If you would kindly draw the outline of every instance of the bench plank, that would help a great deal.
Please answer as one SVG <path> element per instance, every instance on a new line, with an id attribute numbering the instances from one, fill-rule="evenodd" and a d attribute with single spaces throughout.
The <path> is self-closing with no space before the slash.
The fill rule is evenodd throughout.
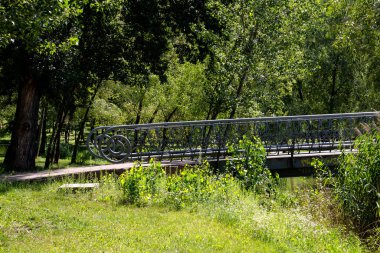
<path id="1" fill-rule="evenodd" d="M 99 183 L 75 183 L 73 184 L 64 184 L 59 187 L 59 189 L 86 189 L 99 188 Z"/>

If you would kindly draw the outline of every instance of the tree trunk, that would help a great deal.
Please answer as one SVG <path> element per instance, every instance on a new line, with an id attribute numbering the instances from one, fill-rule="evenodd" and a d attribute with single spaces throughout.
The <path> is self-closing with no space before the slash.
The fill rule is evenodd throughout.
<path id="1" fill-rule="evenodd" d="M 154 120 L 160 108 L 160 103 L 156 108 L 148 122 L 149 124 L 154 122 Z M 143 136 L 141 144 L 143 147 L 145 144 L 146 139 L 148 132 L 148 131 L 145 131 L 143 134 Z"/>
<path id="2" fill-rule="evenodd" d="M 58 138 L 56 139 L 54 155 L 53 163 L 57 165 L 60 158 L 60 151 L 61 135 L 61 129 L 57 129 L 60 131 L 57 134 Z"/>
<path id="3" fill-rule="evenodd" d="M 63 113 L 61 117 L 59 123 L 58 121 L 58 126 L 56 136 L 55 138 L 53 147 L 54 147 L 53 151 L 54 151 L 52 156 L 53 160 L 53 163 L 57 164 L 60 158 L 60 150 L 61 136 L 62 130 L 64 123 L 65 118 L 67 114 L 64 110 Z"/>
<path id="4" fill-rule="evenodd" d="M 71 162 L 70 161 L 71 164 L 76 163 L 77 156 L 80 140 L 84 134 L 85 126 L 88 116 L 90 109 L 95 99 L 97 93 L 99 89 L 102 82 L 103 81 L 99 81 L 97 85 L 93 95 L 91 97 L 89 105 L 86 109 L 84 116 L 80 124 L 78 136 L 74 136 L 75 142 L 72 153 Z M 93 121 L 92 128 L 90 129 L 93 129 L 95 124 Z"/>
<path id="5" fill-rule="evenodd" d="M 237 90 L 235 96 L 235 102 L 232 106 L 229 116 L 229 119 L 233 119 L 235 117 L 238 106 L 238 100 L 240 99 L 243 89 L 244 84 L 247 77 L 248 72 L 249 68 L 250 67 L 246 66 L 241 77 L 240 78 Z M 222 147 L 226 144 L 228 137 L 229 133 L 231 130 L 231 125 L 227 125 L 223 135 L 223 139 L 221 141 L 220 146 Z"/>
<path id="6" fill-rule="evenodd" d="M 65 128 L 65 144 L 69 144 L 70 140 L 70 126 L 68 123 Z"/>
<path id="7" fill-rule="evenodd" d="M 48 169 L 50 167 L 51 161 L 52 151 L 51 153 L 54 137 L 55 137 L 55 133 L 57 128 L 57 124 L 53 126 L 53 129 L 52 134 L 50 138 L 49 143 L 47 147 L 46 156 L 45 160 L 44 169 Z"/>
<path id="8" fill-rule="evenodd" d="M 83 118 L 80 124 L 79 128 L 79 132 L 75 139 L 75 142 L 72 153 L 71 162 L 69 163 L 73 164 L 76 163 L 77 155 L 80 142 L 80 140 L 84 134 L 85 124 L 87 120 L 89 112 L 90 109 L 93 102 L 93 98 L 91 101 L 91 104 L 87 107 Z"/>
<path id="9" fill-rule="evenodd" d="M 36 155 L 37 156 L 43 154 L 44 154 L 45 150 L 46 140 L 46 117 L 47 107 L 48 106 L 44 105 L 41 115 L 40 123 L 38 129 L 38 144 L 37 148 L 38 148 Z"/>
<path id="10" fill-rule="evenodd" d="M 25 171 L 29 171 L 35 168 L 35 159 L 37 151 L 37 136 L 39 104 L 40 98 L 41 96 L 37 80 L 33 75 L 27 73 L 20 84 L 18 95 L 18 99 L 14 124 L 11 139 L 11 143 L 7 151 L 4 161 L 4 163 L 6 170 Z"/>
<path id="11" fill-rule="evenodd" d="M 230 111 L 229 119 L 233 119 L 235 117 L 236 111 L 238 107 L 238 100 L 240 99 L 243 89 L 244 84 L 247 77 L 248 72 L 249 68 L 250 67 L 246 66 L 241 77 L 240 78 L 238 86 L 235 97 L 235 101 L 232 106 L 231 113 Z"/>
<path id="12" fill-rule="evenodd" d="M 53 129 L 49 143 L 46 154 L 46 156 L 44 168 L 47 169 L 49 168 L 51 163 L 52 163 L 54 155 L 56 139 L 61 119 L 63 115 L 63 109 L 61 108 L 57 115 L 57 118 L 54 126 Z"/>
<path id="13" fill-rule="evenodd" d="M 166 147 L 167 145 L 167 139 L 168 139 L 166 135 L 167 131 L 167 128 L 164 128 L 163 131 L 163 135 L 162 140 L 161 149 L 163 152 Z M 167 117 L 165 117 L 165 122 L 170 122 L 172 118 L 175 114 L 179 108 L 177 107 L 179 106 L 175 107 Z"/>

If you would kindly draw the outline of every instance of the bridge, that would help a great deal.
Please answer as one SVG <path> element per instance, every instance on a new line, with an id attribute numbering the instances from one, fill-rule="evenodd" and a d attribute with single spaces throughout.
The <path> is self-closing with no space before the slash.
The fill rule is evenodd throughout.
<path id="1" fill-rule="evenodd" d="M 153 158 L 157 160 L 182 161 L 207 160 L 218 164 L 224 161 L 229 157 L 228 146 L 239 141 L 245 136 L 250 140 L 255 136 L 260 137 L 267 154 L 267 164 L 270 169 L 280 171 L 284 173 L 291 173 L 297 170 L 296 175 L 302 174 L 302 170 L 310 168 L 311 159 L 317 157 L 325 160 L 326 164 L 332 166 L 342 151 L 353 152 L 353 142 L 358 135 L 358 129 L 364 126 L 372 126 L 379 118 L 379 112 L 362 112 L 358 113 L 330 114 L 250 118 L 157 123 L 133 125 L 103 126 L 95 128 L 89 133 L 86 144 L 89 150 L 94 156 L 102 158 L 112 163 L 122 163 L 130 161 L 147 161 Z"/>

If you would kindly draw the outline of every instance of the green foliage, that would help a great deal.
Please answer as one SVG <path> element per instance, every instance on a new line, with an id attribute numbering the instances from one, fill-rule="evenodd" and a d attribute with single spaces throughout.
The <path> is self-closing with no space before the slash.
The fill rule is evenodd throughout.
<path id="1" fill-rule="evenodd" d="M 102 98 L 97 98 L 94 102 L 92 106 L 94 109 L 90 111 L 89 118 L 95 121 L 97 125 L 102 125 L 121 124 L 125 122 L 125 118 L 123 117 L 123 113 L 121 109 L 116 105 Z"/>
<path id="2" fill-rule="evenodd" d="M 77 163 L 80 164 L 86 164 L 91 161 L 93 157 L 90 152 L 89 153 L 86 149 L 85 151 L 79 151 L 77 155 Z"/>
<path id="3" fill-rule="evenodd" d="M 7 101 L 7 98 L 4 96 L 0 96 L 0 105 L 2 109 L 0 112 L 0 137 L 2 137 L 10 132 L 11 132 L 12 127 L 10 123 L 12 122 L 16 109 L 15 102 L 13 99 L 11 101 Z"/>
<path id="4" fill-rule="evenodd" d="M 236 190 L 232 187 L 236 185 L 236 181 L 230 174 L 220 175 L 218 176 L 210 174 L 210 169 L 208 164 L 203 164 L 205 165 L 189 168 L 191 167 L 186 167 L 181 171 L 179 175 L 172 175 L 167 178 L 166 187 L 167 192 L 164 203 L 174 207 L 175 209 L 179 209 L 196 204 L 215 201 L 221 203 L 230 203 L 236 196 Z"/>
<path id="5" fill-rule="evenodd" d="M 313 158 L 311 164 L 314 170 L 314 174 L 316 178 L 316 183 L 320 189 L 324 188 L 325 186 L 330 185 L 333 183 L 334 179 L 333 180 L 333 175 L 330 168 L 325 165 L 321 160 L 317 158 Z"/>
<path id="6" fill-rule="evenodd" d="M 120 177 L 120 183 L 124 193 L 124 198 L 127 203 L 131 204 L 135 204 L 139 206 L 147 204 L 154 200 L 158 196 L 160 188 L 159 184 L 161 183 L 165 175 L 165 172 L 162 167 L 160 163 L 151 162 L 150 166 L 146 168 L 142 166 L 134 167 L 124 173 Z"/>
<path id="7" fill-rule="evenodd" d="M 248 190 L 252 190 L 257 193 L 267 193 L 270 195 L 276 191 L 276 178 L 274 178 L 265 164 L 266 160 L 266 152 L 264 147 L 259 138 L 254 136 L 251 141 L 245 135 L 241 141 L 240 139 L 237 145 L 230 145 L 228 150 L 232 157 L 227 162 L 227 170 L 234 175 L 239 180 L 240 180 L 244 188 Z"/>
<path id="8" fill-rule="evenodd" d="M 69 158 L 71 156 L 72 150 L 72 145 L 68 143 L 61 143 L 60 146 L 60 158 L 65 159 Z"/>
<path id="9" fill-rule="evenodd" d="M 146 168 L 141 166 L 134 167 L 120 176 L 120 184 L 124 194 L 123 198 L 125 203 L 141 206 L 155 204 L 167 206 L 177 210 L 207 202 L 218 202 L 227 203 L 233 201 L 238 193 L 240 189 L 233 187 L 238 185 L 236 181 L 230 174 L 222 175 L 211 175 L 209 165 L 205 164 L 201 166 L 183 168 L 179 174 L 174 174 L 166 176 L 164 171 L 160 164 L 152 161 L 150 165 Z"/>
<path id="10" fill-rule="evenodd" d="M 365 232 L 375 227 L 380 227 L 380 132 L 364 134 L 355 141 L 355 149 L 358 149 L 357 153 L 343 154 L 340 158 L 340 163 L 336 177 L 335 191 L 337 199 L 341 206 L 345 216 L 351 221 L 356 229 L 361 232 Z"/>
<path id="11" fill-rule="evenodd" d="M 172 175 L 167 178 L 166 188 L 167 190 L 167 196 L 164 201 L 178 209 L 184 208 L 187 205 L 195 201 L 201 201 L 208 198 L 210 194 L 207 188 L 210 182 L 209 173 L 205 168 L 199 167 L 193 168 L 185 167 L 180 173 L 179 175 Z"/>
<path id="12" fill-rule="evenodd" d="M 167 83 L 161 84 L 160 87 L 155 87 L 156 94 L 155 99 L 159 100 L 161 105 L 166 105 L 161 108 L 163 116 L 164 116 L 162 120 L 166 121 L 168 120 L 173 121 L 169 116 L 174 110 L 176 113 L 175 117 L 171 117 L 177 120 L 188 120 L 203 119 L 207 117 L 205 109 L 206 107 L 205 96 L 205 90 L 204 88 L 207 83 L 205 72 L 205 65 L 199 62 L 195 64 L 188 62 L 180 63 L 177 55 L 170 52 L 167 57 L 171 60 L 168 70 L 166 71 L 167 79 Z"/>

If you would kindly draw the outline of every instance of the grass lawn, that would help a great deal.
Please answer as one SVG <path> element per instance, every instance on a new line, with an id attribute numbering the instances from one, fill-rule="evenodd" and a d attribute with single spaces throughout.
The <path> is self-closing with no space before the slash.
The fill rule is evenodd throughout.
<path id="1" fill-rule="evenodd" d="M 170 211 L 164 208 L 154 207 L 140 208 L 114 204 L 106 201 L 98 201 L 94 195 L 90 193 L 65 194 L 56 192 L 58 184 L 51 185 L 13 188 L 1 194 L 0 199 L 0 232 L 0 249 L 6 252 L 97 252 L 101 251 L 114 252 L 188 252 L 192 251 L 201 252 L 212 252 L 216 251 L 233 252 L 275 252 L 279 249 L 274 246 L 255 239 L 236 228 L 224 225 L 208 217 L 186 211 Z"/>
<path id="2" fill-rule="evenodd" d="M 0 251 L 7 252 L 359 252 L 363 251 L 358 240 L 355 236 L 343 234 L 339 229 L 328 228 L 312 221 L 306 216 L 293 209 L 269 211 L 259 205 L 254 198 L 247 197 L 232 205 L 204 204 L 178 211 L 162 206 L 137 207 L 120 204 L 116 199 L 119 192 L 111 187 L 104 185 L 93 191 L 70 193 L 56 191 L 61 182 L 11 185 L 0 184 Z"/>

